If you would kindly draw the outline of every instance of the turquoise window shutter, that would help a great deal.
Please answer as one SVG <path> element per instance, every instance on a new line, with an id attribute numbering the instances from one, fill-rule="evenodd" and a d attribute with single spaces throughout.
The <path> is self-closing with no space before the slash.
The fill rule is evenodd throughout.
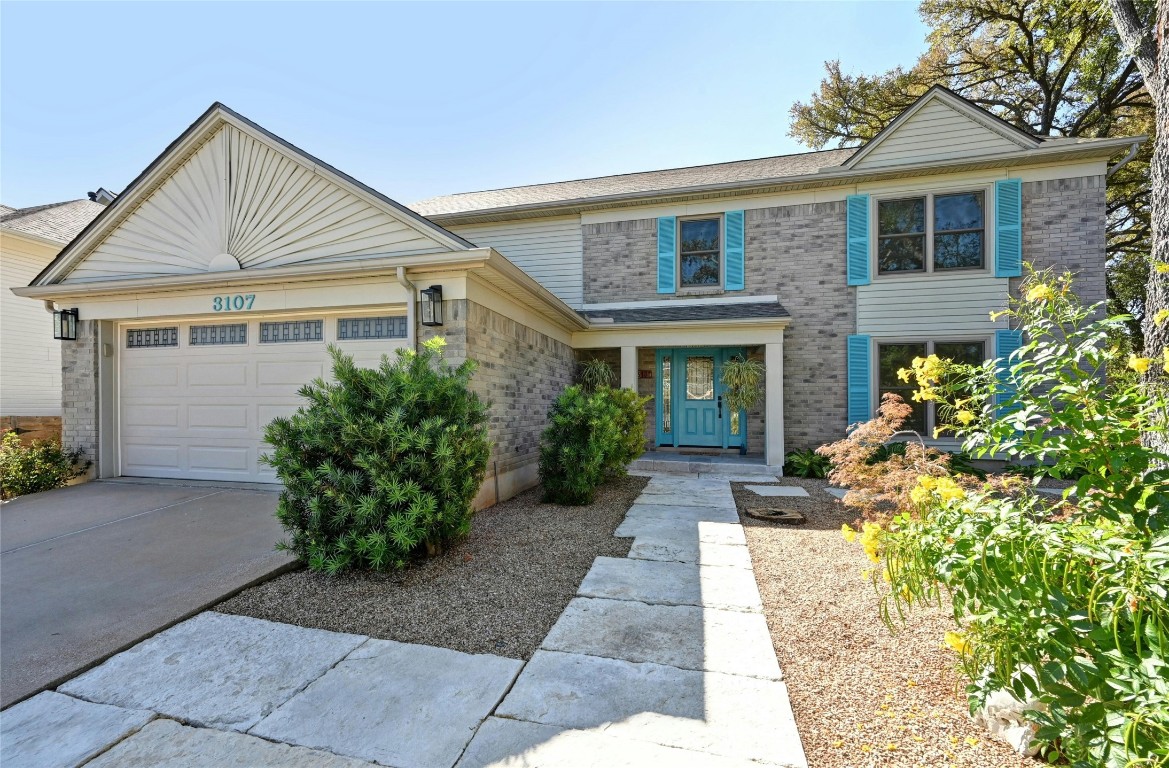
<path id="1" fill-rule="evenodd" d="M 1022 184 L 1020 179 L 998 180 L 995 185 L 995 277 L 1019 277 L 1022 273 Z"/>
<path id="2" fill-rule="evenodd" d="M 657 221 L 658 227 L 657 241 L 658 255 L 658 278 L 657 293 L 662 294 L 670 294 L 675 293 L 676 279 L 676 217 L 671 216 L 659 217 Z"/>
<path id="3" fill-rule="evenodd" d="M 872 416 L 871 377 L 871 341 L 869 335 L 849 335 L 847 341 L 847 420 L 850 425 L 870 420 Z"/>
<path id="4" fill-rule="evenodd" d="M 866 285 L 870 283 L 870 228 L 869 224 L 870 208 L 870 195 L 861 194 L 847 196 L 847 285 L 851 286 Z"/>
<path id="5" fill-rule="evenodd" d="M 725 212 L 725 224 L 726 230 L 725 245 L 726 269 L 725 290 L 732 291 L 737 291 L 745 289 L 745 264 L 744 211 L 738 210 Z"/>
<path id="6" fill-rule="evenodd" d="M 1010 356 L 1022 346 L 1023 342 L 1022 330 L 997 330 L 995 336 L 995 353 L 998 360 L 998 367 L 997 376 L 1000 387 L 996 399 L 996 403 L 999 407 L 999 414 L 1002 415 L 1016 409 L 1018 407 L 1003 407 L 1003 404 L 1010 400 L 1014 395 L 1015 391 L 1009 380 L 1008 369 L 1011 363 Z"/>

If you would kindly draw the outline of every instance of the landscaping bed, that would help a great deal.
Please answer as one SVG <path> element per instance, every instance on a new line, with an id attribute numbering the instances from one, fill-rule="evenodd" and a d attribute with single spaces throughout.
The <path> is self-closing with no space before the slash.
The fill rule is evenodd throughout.
<path id="1" fill-rule="evenodd" d="M 874 587 L 860 573 L 873 567 L 858 545 L 845 542 L 840 525 L 855 522 L 856 515 L 827 493 L 827 481 L 785 478 L 781 484 L 804 487 L 810 497 L 762 498 L 745 490 L 743 483 L 731 483 L 738 506 L 770 506 L 794 509 L 808 518 L 803 526 L 787 526 L 761 522 L 740 513 L 778 660 L 784 675 L 809 764 L 818 768 L 876 766 L 955 766 L 983 768 L 1013 766 L 1036 768 L 1043 762 L 1017 755 L 970 720 L 955 653 L 943 645 L 943 634 L 954 626 L 947 612 L 936 608 L 917 608 L 894 635 L 881 621 Z"/>
<path id="2" fill-rule="evenodd" d="M 416 562 L 400 572 L 383 574 L 354 572 L 332 577 L 300 569 L 249 589 L 215 607 L 217 611 L 328 630 L 361 634 L 383 639 L 437 646 L 469 653 L 483 653 L 528 660 L 567 605 L 597 556 L 625 557 L 632 540 L 614 538 L 612 534 L 648 481 L 643 477 L 623 477 L 600 486 L 592 505 L 571 507 L 540 503 L 541 488 L 533 489 L 474 515 L 470 534 L 441 556 Z"/>

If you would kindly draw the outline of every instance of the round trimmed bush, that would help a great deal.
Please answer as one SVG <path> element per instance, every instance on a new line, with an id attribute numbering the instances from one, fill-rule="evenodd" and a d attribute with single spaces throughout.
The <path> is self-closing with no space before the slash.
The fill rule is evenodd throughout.
<path id="1" fill-rule="evenodd" d="M 360 368 L 340 350 L 331 346 L 334 382 L 317 379 L 298 392 L 308 402 L 289 417 L 276 419 L 267 426 L 264 439 L 274 448 L 263 460 L 275 469 L 284 486 L 276 513 L 289 538 L 276 546 L 294 553 L 313 570 L 334 573 L 351 568 L 382 570 L 402 567 L 413 553 L 442 553 L 447 543 L 469 531 L 473 501 L 484 478 L 488 457 L 487 406 L 468 386 L 476 364 L 469 360 L 454 368 L 441 357 L 442 339 L 431 339 L 420 353 L 399 349 L 394 360 L 384 357 L 377 369 Z"/>

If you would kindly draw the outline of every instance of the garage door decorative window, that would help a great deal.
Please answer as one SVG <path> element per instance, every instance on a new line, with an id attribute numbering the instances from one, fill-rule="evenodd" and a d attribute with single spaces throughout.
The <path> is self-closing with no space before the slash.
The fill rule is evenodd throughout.
<path id="1" fill-rule="evenodd" d="M 260 343 L 308 342 L 319 341 L 323 340 L 323 320 L 307 320 L 305 321 L 270 322 L 260 322 Z"/>
<path id="2" fill-rule="evenodd" d="M 384 317 L 344 318 L 338 320 L 337 331 L 337 339 L 344 340 L 407 338 L 406 318 L 399 316 L 386 316 Z"/>
<path id="3" fill-rule="evenodd" d="M 247 343 L 247 323 L 229 324 L 194 326 L 190 326 L 190 345 L 231 345 Z"/>
<path id="4" fill-rule="evenodd" d="M 127 348 L 172 347 L 178 347 L 178 331 L 177 327 L 147 328 L 139 328 L 127 329 Z"/>

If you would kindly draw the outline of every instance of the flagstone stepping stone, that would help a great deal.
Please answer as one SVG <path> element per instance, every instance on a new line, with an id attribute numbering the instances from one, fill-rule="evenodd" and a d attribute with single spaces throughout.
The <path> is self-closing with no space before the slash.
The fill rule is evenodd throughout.
<path id="1" fill-rule="evenodd" d="M 718 544 L 731 544 L 746 545 L 746 540 L 741 525 L 737 522 L 684 521 L 671 519 L 667 517 L 654 517 L 643 516 L 632 519 L 626 518 L 613 534 L 617 537 L 644 537 L 648 539 L 680 541 L 694 541 Z"/>
<path id="2" fill-rule="evenodd" d="M 497 716 L 575 729 L 604 727 L 605 735 L 787 766 L 807 766 L 783 682 L 709 672 L 701 672 L 652 663 L 637 663 L 594 656 L 538 650 L 496 712 Z"/>
<path id="3" fill-rule="evenodd" d="M 275 743 L 237 732 L 185 726 L 171 720 L 161 719 L 153 722 L 131 737 L 115 745 L 112 749 L 86 764 L 86 768 L 374 768 L 370 763 L 321 751 Z"/>
<path id="4" fill-rule="evenodd" d="M 146 725 L 155 715 L 152 711 L 125 708 L 83 701 L 52 691 L 46 691 L 11 707 L 0 715 L 0 763 L 6 768 L 74 768 Z"/>
<path id="5" fill-rule="evenodd" d="M 691 538 L 642 536 L 635 539 L 627 557 L 637 559 L 689 563 L 711 566 L 733 567 L 751 569 L 753 564 L 746 546 L 739 544 L 723 544 L 704 542 Z"/>
<path id="6" fill-rule="evenodd" d="M 839 499 L 843 499 L 845 495 L 849 492 L 848 489 L 842 488 L 829 487 L 825 488 L 825 492 Z"/>
<path id="7" fill-rule="evenodd" d="M 247 617 L 204 612 L 118 654 L 96 668 L 62 685 L 59 690 L 88 700 L 130 708 L 149 709 L 190 724 L 245 732 L 364 642 L 367 637 L 300 627 Z"/>
<path id="8" fill-rule="evenodd" d="M 695 506 L 676 504 L 661 504 L 645 503 L 641 501 L 644 495 L 630 507 L 626 514 L 626 520 L 650 517 L 655 518 L 666 518 L 673 521 L 698 521 L 732 523 L 739 523 L 738 514 L 733 502 L 725 506 Z"/>
<path id="9" fill-rule="evenodd" d="M 746 485 L 746 489 L 761 496 L 770 497 L 808 497 L 809 495 L 806 490 L 798 486 Z"/>
<path id="10" fill-rule="evenodd" d="M 620 659 L 635 662 L 650 662 L 699 671 L 712 671 L 778 680 L 781 676 L 765 618 L 762 614 L 687 606 L 648 605 L 640 602 L 575 597 L 542 643 L 543 649 Z"/>
<path id="11" fill-rule="evenodd" d="M 487 655 L 474 655 L 436 647 L 374 639 L 363 645 L 249 731 L 253 735 L 403 768 L 450 768 L 457 760 L 479 726 L 501 700 L 524 664 L 519 660 Z"/>
<path id="12" fill-rule="evenodd" d="M 487 720 L 476 734 L 456 768 L 645 768 L 652 765 L 673 768 L 767 768 L 757 762 L 674 748 L 642 741 L 613 737 L 601 732 L 568 729 L 524 721 L 492 717 Z"/>
<path id="13" fill-rule="evenodd" d="M 753 571 L 746 569 L 620 558 L 597 557 L 578 590 L 579 596 L 641 601 L 645 603 L 668 605 L 694 605 L 754 612 L 761 611 L 762 605 Z"/>

